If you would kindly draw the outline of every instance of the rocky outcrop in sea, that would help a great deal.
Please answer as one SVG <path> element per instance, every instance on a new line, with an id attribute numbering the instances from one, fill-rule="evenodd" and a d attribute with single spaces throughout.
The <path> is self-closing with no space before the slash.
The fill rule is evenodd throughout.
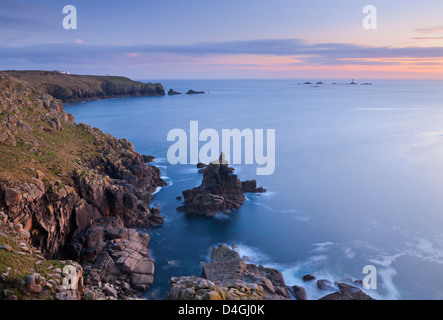
<path id="1" fill-rule="evenodd" d="M 184 200 L 183 206 L 178 207 L 177 210 L 189 213 L 193 213 L 204 216 L 210 217 L 219 212 L 227 213 L 231 210 L 238 209 L 244 203 L 245 199 L 244 193 L 261 193 L 267 191 L 261 187 L 257 188 L 255 180 L 246 181 L 242 182 L 234 173 L 234 169 L 230 167 L 221 160 L 220 161 L 211 163 L 205 167 L 201 165 L 203 176 L 201 186 L 188 190 L 182 192 Z"/>
<path id="2" fill-rule="evenodd" d="M 202 263 L 202 277 L 191 276 L 172 278 L 170 282 L 170 290 L 169 299 L 174 300 L 286 300 L 290 298 L 287 288 L 282 275 L 278 270 L 252 264 L 248 264 L 240 256 L 238 252 L 224 244 L 212 249 L 209 263 Z"/>

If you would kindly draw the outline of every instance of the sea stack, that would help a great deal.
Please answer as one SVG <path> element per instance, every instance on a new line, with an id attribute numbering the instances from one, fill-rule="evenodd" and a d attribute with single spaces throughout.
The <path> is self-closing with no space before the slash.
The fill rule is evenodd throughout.
<path id="1" fill-rule="evenodd" d="M 261 187 L 257 188 L 255 180 L 247 181 L 242 182 L 234 173 L 234 168 L 228 166 L 224 161 L 223 152 L 218 161 L 211 162 L 206 168 L 202 169 L 203 177 L 202 182 L 200 186 L 192 189 L 183 191 L 184 205 L 176 209 L 188 213 L 193 213 L 208 217 L 214 216 L 218 212 L 222 212 L 228 214 L 230 210 L 238 209 L 244 203 L 245 199 L 244 192 L 257 193 L 267 192 Z"/>

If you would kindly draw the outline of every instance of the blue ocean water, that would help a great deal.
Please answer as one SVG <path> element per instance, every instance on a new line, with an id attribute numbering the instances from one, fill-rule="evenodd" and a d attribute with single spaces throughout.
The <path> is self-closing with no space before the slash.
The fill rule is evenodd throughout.
<path id="1" fill-rule="evenodd" d="M 66 104 L 65 109 L 76 117 L 77 122 L 84 122 L 113 135 L 133 142 L 138 152 L 158 157 L 155 161 L 168 185 L 155 194 L 153 204 L 159 206 L 165 219 L 165 225 L 147 231 L 151 236 L 149 249 L 156 262 L 155 280 L 145 297 L 162 300 L 169 291 L 169 279 L 173 276 L 201 274 L 200 261 L 207 261 L 210 248 L 220 243 L 236 243 L 251 262 L 280 269 L 288 285 L 302 285 L 306 287 L 308 298 L 314 299 L 324 295 L 312 284 L 302 283 L 301 276 L 308 273 L 334 281 L 345 278 L 362 279 L 364 265 L 374 265 L 377 270 L 377 289 L 366 292 L 377 299 L 443 299 L 443 137 L 443 81 L 371 80 L 371 86 L 345 84 L 344 80 L 323 80 L 324 85 L 302 85 L 303 80 L 171 80 L 162 82 L 166 90 L 185 92 L 190 89 L 207 91 L 204 95 L 126 98 Z M 228 216 L 220 215 L 210 219 L 188 215 L 175 210 L 182 203 L 176 199 L 182 191 L 200 185 L 201 177 L 194 165 L 170 165 L 166 159 L 167 151 L 172 144 L 166 140 L 170 129 L 180 128 L 188 132 L 192 120 L 198 121 L 200 130 L 211 127 L 221 133 L 221 129 L 276 129 L 276 172 L 267 176 L 256 176 L 256 165 L 233 165 L 241 180 L 254 179 L 269 191 L 261 195 L 247 195 L 247 201 L 240 209 Z"/>

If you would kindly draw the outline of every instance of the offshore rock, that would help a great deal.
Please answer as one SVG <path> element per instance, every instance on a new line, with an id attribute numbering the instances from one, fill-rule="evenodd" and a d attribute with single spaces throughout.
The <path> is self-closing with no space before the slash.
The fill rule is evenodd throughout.
<path id="1" fill-rule="evenodd" d="M 246 263 L 237 252 L 223 244 L 213 248 L 211 254 L 211 261 L 208 263 L 202 263 L 202 278 L 196 277 L 190 277 L 172 278 L 170 284 L 170 290 L 169 299 L 190 300 L 198 300 L 202 299 L 215 300 L 238 300 L 242 299 L 259 300 L 285 300 L 290 298 L 289 294 L 282 276 L 278 270 L 273 269 Z"/>
<path id="2" fill-rule="evenodd" d="M 230 210 L 238 209 L 244 203 L 245 199 L 243 192 L 265 192 L 264 188 L 256 188 L 256 180 L 242 182 L 233 172 L 235 170 L 222 162 L 222 155 L 217 163 L 212 162 L 203 169 L 203 177 L 201 185 L 191 190 L 186 190 L 182 192 L 184 201 L 184 205 L 176 209 L 188 213 L 193 213 L 208 217 L 214 216 L 218 212 L 229 213 Z"/>

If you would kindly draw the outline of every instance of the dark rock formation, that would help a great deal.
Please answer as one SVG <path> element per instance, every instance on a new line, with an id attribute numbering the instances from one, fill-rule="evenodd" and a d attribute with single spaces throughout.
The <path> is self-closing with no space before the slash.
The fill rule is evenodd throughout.
<path id="1" fill-rule="evenodd" d="M 207 166 L 207 164 L 203 163 L 199 163 L 196 165 L 198 169 L 206 168 Z"/>
<path id="2" fill-rule="evenodd" d="M 344 283 L 338 283 L 338 286 L 340 290 L 340 292 L 334 292 L 319 299 L 321 300 L 374 300 L 373 298 L 366 294 L 360 289 L 351 285 Z"/>
<path id="3" fill-rule="evenodd" d="M 220 300 L 238 300 L 242 299 L 257 300 L 286 300 L 290 297 L 281 273 L 277 270 L 273 269 L 246 263 L 236 251 L 223 244 L 213 248 L 211 254 L 211 261 L 208 263 L 202 263 L 202 270 L 203 278 L 191 277 L 172 278 L 169 299 L 176 299 L 195 300 L 199 299 Z M 205 285 L 201 285 L 202 281 Z"/>
<path id="4" fill-rule="evenodd" d="M 172 88 L 168 91 L 168 95 L 172 96 L 175 95 L 181 95 L 182 93 L 174 91 Z"/>
<path id="5" fill-rule="evenodd" d="M 242 189 L 243 193 L 263 193 L 267 190 L 261 187 L 257 187 L 257 183 L 256 180 L 248 180 L 242 182 Z"/>
<path id="6" fill-rule="evenodd" d="M 192 90 L 189 90 L 186 94 L 190 95 L 195 94 L 205 94 L 205 92 L 203 91 L 195 91 L 191 89 Z"/>
<path id="7" fill-rule="evenodd" d="M 306 282 L 310 281 L 315 280 L 315 276 L 310 274 L 306 274 L 308 275 L 304 275 L 302 278 L 302 280 Z"/>
<path id="8" fill-rule="evenodd" d="M 212 163 L 202 170 L 203 178 L 201 185 L 191 190 L 183 191 L 184 205 L 176 209 L 188 213 L 196 213 L 196 214 L 209 217 L 214 215 L 218 212 L 222 212 L 227 213 L 231 210 L 238 209 L 244 203 L 245 199 L 243 185 L 244 185 L 248 192 L 265 192 L 264 188 L 256 188 L 256 182 L 252 181 L 242 183 L 237 177 L 237 175 L 233 174 L 234 169 L 220 161 L 216 164 Z"/>
<path id="9" fill-rule="evenodd" d="M 294 296 L 295 300 L 307 300 L 306 293 L 305 289 L 303 287 L 297 286 L 292 286 L 290 289 Z"/>
<path id="10" fill-rule="evenodd" d="M 65 102 L 70 102 L 111 98 L 118 97 L 141 96 L 160 96 L 165 95 L 164 87 L 158 83 L 145 83 L 134 81 L 124 77 L 112 76 L 75 75 L 49 71 L 6 71 L 7 74 L 26 81 L 34 88 L 39 90 Z"/>
<path id="11" fill-rule="evenodd" d="M 320 290 L 331 291 L 335 291 L 336 289 L 334 285 L 331 281 L 325 279 L 321 279 L 317 281 L 317 286 Z"/>
<path id="12" fill-rule="evenodd" d="M 145 163 L 149 163 L 155 160 L 155 157 L 150 155 L 142 155 L 143 159 L 143 160 Z"/>

